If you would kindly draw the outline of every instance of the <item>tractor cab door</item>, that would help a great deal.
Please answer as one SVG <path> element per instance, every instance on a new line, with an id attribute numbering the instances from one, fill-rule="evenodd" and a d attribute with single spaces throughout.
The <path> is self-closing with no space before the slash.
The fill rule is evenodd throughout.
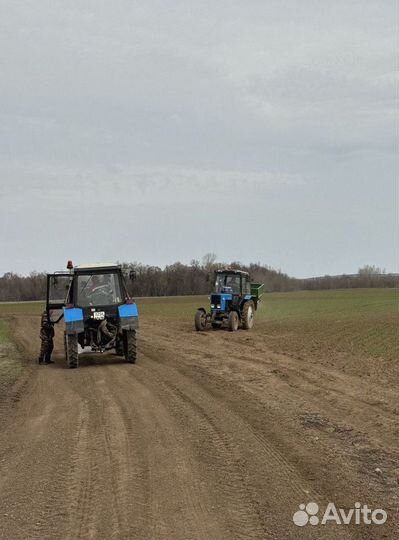
<path id="1" fill-rule="evenodd" d="M 53 322 L 59 322 L 63 315 L 62 309 L 68 302 L 68 298 L 73 276 L 69 273 L 60 273 L 48 274 L 47 277 L 46 309 L 46 310 Z"/>
<path id="2" fill-rule="evenodd" d="M 243 277 L 242 286 L 242 291 L 243 295 L 251 294 L 251 285 L 250 278 L 248 275 L 244 275 Z"/>

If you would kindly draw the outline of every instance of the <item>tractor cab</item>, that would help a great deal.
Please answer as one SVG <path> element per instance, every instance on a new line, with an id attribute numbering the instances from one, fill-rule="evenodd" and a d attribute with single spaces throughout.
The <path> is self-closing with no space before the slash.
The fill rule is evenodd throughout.
<path id="1" fill-rule="evenodd" d="M 241 301 L 248 295 L 248 300 L 250 297 L 250 291 L 249 274 L 245 271 L 226 269 L 228 270 L 219 270 L 215 272 L 215 281 L 214 290 L 211 295 L 211 313 L 216 314 L 229 312 L 234 306 L 239 311 Z"/>
<path id="2" fill-rule="evenodd" d="M 236 295 L 240 295 L 250 292 L 250 288 L 249 275 L 247 272 L 232 270 L 224 270 L 220 271 L 215 271 L 215 280 L 214 293 L 227 293 Z"/>
<path id="3" fill-rule="evenodd" d="M 120 281 L 118 274 L 111 271 L 106 272 L 108 273 L 90 274 L 78 273 L 76 283 L 76 305 L 82 307 L 86 307 L 94 305 L 103 305 L 110 306 L 119 304 L 121 302 L 123 285 Z"/>
<path id="4" fill-rule="evenodd" d="M 96 314 L 104 312 L 105 317 L 115 317 L 119 306 L 129 299 L 125 280 L 119 265 L 79 265 L 74 268 L 74 277 L 70 292 L 70 303 L 83 310 L 84 314 L 88 317 L 95 318 Z"/>

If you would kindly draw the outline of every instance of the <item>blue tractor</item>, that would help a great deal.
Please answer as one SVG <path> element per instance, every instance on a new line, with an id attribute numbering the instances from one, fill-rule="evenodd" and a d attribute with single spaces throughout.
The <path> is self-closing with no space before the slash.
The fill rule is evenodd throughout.
<path id="1" fill-rule="evenodd" d="M 68 272 L 59 272 L 47 275 L 47 295 L 46 308 L 48 319 L 54 324 L 64 320 L 65 324 L 64 341 L 66 361 L 69 368 L 77 368 L 79 363 L 79 352 L 87 351 L 96 352 L 104 352 L 115 350 L 116 354 L 124 357 L 127 362 L 134 364 L 137 358 L 136 331 L 138 327 L 138 312 L 137 305 L 129 296 L 124 274 L 120 265 L 112 264 L 97 264 L 74 266 L 68 261 Z M 129 275 L 130 280 L 135 278 L 135 272 L 131 271 Z"/>
<path id="2" fill-rule="evenodd" d="M 214 289 L 210 296 L 210 313 L 203 307 L 198 308 L 195 317 L 195 327 L 197 331 L 204 331 L 209 323 L 215 329 L 227 325 L 230 331 L 237 331 L 240 325 L 244 329 L 248 330 L 252 328 L 254 323 L 255 313 L 261 300 L 264 285 L 259 283 L 251 283 L 248 272 L 234 269 L 224 269 L 215 271 L 215 280 Z"/>

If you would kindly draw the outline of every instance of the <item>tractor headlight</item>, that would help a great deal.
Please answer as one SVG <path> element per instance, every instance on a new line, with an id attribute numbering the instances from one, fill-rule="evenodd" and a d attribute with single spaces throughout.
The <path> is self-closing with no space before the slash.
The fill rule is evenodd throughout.
<path id="1" fill-rule="evenodd" d="M 215 305 L 213 304 L 211 304 L 211 309 L 214 309 L 215 307 Z"/>
<path id="2" fill-rule="evenodd" d="M 219 303 L 216 307 L 218 308 L 216 309 L 220 309 L 221 307 Z"/>

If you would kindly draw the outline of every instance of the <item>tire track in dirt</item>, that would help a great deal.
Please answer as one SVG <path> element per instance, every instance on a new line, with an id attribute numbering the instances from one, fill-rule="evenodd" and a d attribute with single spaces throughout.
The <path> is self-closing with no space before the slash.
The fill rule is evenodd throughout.
<path id="1" fill-rule="evenodd" d="M 226 332 L 216 332 L 217 336 L 229 351 L 228 359 L 223 364 L 222 370 L 217 363 L 217 356 L 213 354 L 204 354 L 200 343 L 195 347 L 185 347 L 183 361 L 188 355 L 189 361 L 185 363 L 195 369 L 206 369 L 219 376 L 223 373 L 228 380 L 234 378 L 234 382 L 251 389 L 255 393 L 267 390 L 278 402 L 279 394 L 289 399 L 291 393 L 296 402 L 300 401 L 313 402 L 317 406 L 322 405 L 332 417 L 337 416 L 341 422 L 346 420 L 370 431 L 373 435 L 384 436 L 381 442 L 388 446 L 396 443 L 399 425 L 399 412 L 396 391 L 368 381 L 316 363 L 301 362 L 286 355 L 277 354 L 264 349 L 262 353 L 257 352 L 259 340 L 257 335 L 252 341 L 242 343 L 234 350 L 228 348 Z M 384 420 L 375 431 L 374 419 L 379 416 Z M 167 341 L 172 335 L 161 336 Z M 167 347 L 160 346 L 163 350 L 170 353 Z M 213 351 L 214 339 L 211 347 Z M 197 366 L 193 365 L 197 359 Z"/>
<path id="2" fill-rule="evenodd" d="M 86 399 L 85 404 L 80 410 L 78 423 L 75 434 L 73 434 L 73 443 L 72 464 L 68 479 L 68 497 L 65 502 L 69 509 L 69 523 L 66 527 L 65 538 L 72 540 L 76 538 L 95 538 L 94 531 L 96 500 L 93 486 L 98 473 L 98 465 L 92 452 L 91 443 L 89 436 L 89 431 L 90 415 Z"/>
<path id="3" fill-rule="evenodd" d="M 127 463 L 126 436 L 121 418 L 114 406 L 98 373 L 103 369 L 93 365 L 92 369 L 85 367 L 73 373 L 76 378 L 81 378 L 77 385 L 77 391 L 86 407 L 74 457 L 74 469 L 69 482 L 70 489 L 71 510 L 67 536 L 72 540 L 76 538 L 86 538 L 91 539 L 108 538 L 122 534 L 124 509 L 128 503 L 121 495 L 122 486 L 127 473 L 127 464 L 121 472 L 120 463 Z"/>
<path id="4" fill-rule="evenodd" d="M 114 356 L 88 357 L 78 370 L 69 371 L 59 366 L 31 367 L 32 378 L 10 410 L 0 410 L 0 506 L 6 515 L 0 526 L 0 540 L 53 540 L 57 538 L 102 540 L 109 539 L 157 540 L 298 539 L 372 539 L 375 532 L 361 528 L 325 527 L 307 527 L 299 530 L 292 522 L 292 515 L 301 502 L 333 500 L 339 490 L 348 489 L 348 502 L 359 484 L 346 459 L 341 465 L 334 452 L 343 449 L 340 440 L 330 449 L 323 444 L 313 445 L 298 418 L 302 408 L 328 413 L 336 421 L 350 419 L 349 409 L 362 407 L 360 390 L 350 401 L 351 380 L 340 383 L 340 377 L 330 372 L 332 391 L 343 392 L 342 405 L 334 410 L 334 402 L 323 396 L 327 389 L 317 383 L 324 369 L 314 370 L 308 363 L 302 370 L 290 359 L 253 352 L 252 345 L 261 346 L 262 340 L 254 334 L 247 343 L 243 337 L 222 332 L 201 337 L 182 326 L 175 328 L 166 323 L 142 321 L 139 362 L 134 366 L 122 363 Z M 15 320 L 15 335 L 20 336 L 27 357 L 36 352 L 38 318 L 23 318 Z M 392 527 L 377 530 L 388 538 L 396 538 Z M 267 373 L 276 368 L 293 380 L 293 387 L 277 373 Z M 386 403 L 389 419 L 394 420 L 391 396 Z M 62 358 L 60 335 L 57 339 L 57 363 Z M 345 487 L 340 467 L 348 473 Z M 377 436 L 386 438 L 386 430 L 380 429 Z"/>
<path id="5" fill-rule="evenodd" d="M 395 404 L 396 397 L 393 391 L 382 390 L 380 396 L 375 392 L 376 388 L 363 382 L 359 390 L 359 380 L 352 376 L 346 378 L 342 374 L 331 369 L 303 364 L 299 365 L 297 361 L 284 356 L 268 353 L 268 361 L 260 357 L 249 357 L 244 354 L 238 357 L 232 354 L 229 359 L 229 363 L 235 363 L 241 373 L 240 367 L 245 363 L 245 377 L 243 376 L 243 384 L 248 378 L 248 373 L 252 370 L 254 375 L 252 382 L 260 381 L 269 376 L 273 376 L 273 383 L 268 389 L 277 400 L 280 394 L 288 395 L 291 390 L 296 401 L 302 398 L 309 404 L 313 403 L 315 408 L 322 407 L 331 418 L 338 417 L 341 423 L 346 422 L 356 425 L 363 430 L 368 429 L 379 441 L 388 446 L 394 442 L 399 426 L 399 409 Z M 378 416 L 383 417 L 384 421 L 380 426 L 377 434 L 374 430 L 374 422 Z M 257 390 L 256 384 L 253 384 L 253 392 Z"/>
<path id="6" fill-rule="evenodd" d="M 351 507 L 358 498 L 374 502 L 377 507 L 383 504 L 396 524 L 388 526 L 396 530 L 398 514 L 398 491 L 394 456 L 397 439 L 394 431 L 389 438 L 393 447 L 370 447 L 367 439 L 370 434 L 374 440 L 374 433 L 362 433 L 361 426 L 362 418 L 357 424 L 360 433 L 348 437 L 345 427 L 345 412 L 351 420 L 350 409 L 362 406 L 357 401 L 358 389 L 356 385 L 359 381 L 354 377 L 349 378 L 347 404 L 335 409 L 325 399 L 323 388 L 315 398 L 318 380 L 316 375 L 313 387 L 306 379 L 307 392 L 290 386 L 285 379 L 266 372 L 279 361 L 275 354 L 271 363 L 269 351 L 264 350 L 264 358 L 250 364 L 259 372 L 251 374 L 251 370 L 245 361 L 252 346 L 252 340 L 248 347 L 238 339 L 229 344 L 225 341 L 231 339 L 229 333 L 213 332 L 208 342 L 208 335 L 195 337 L 175 355 L 175 343 L 188 343 L 186 328 L 169 324 L 158 332 L 156 325 L 147 330 L 146 335 L 152 333 L 154 339 L 145 341 L 143 346 L 147 354 L 158 360 L 159 364 L 173 366 L 179 373 L 195 380 L 204 390 L 222 401 L 223 406 L 231 409 L 254 429 L 254 433 L 263 433 L 267 438 L 268 443 L 278 449 L 303 478 L 308 479 L 314 490 L 322 495 L 319 501 L 339 500 Z M 332 433 L 323 433 L 323 437 L 310 436 L 299 421 L 301 410 L 324 410 L 327 406 L 332 415 L 333 423 L 329 425 Z M 383 463 L 384 475 L 379 477 L 374 472 L 373 459 L 377 455 Z M 366 533 L 359 528 L 353 528 L 353 536 L 363 538 Z M 395 421 L 394 400 L 387 404 L 392 413 L 392 426 Z M 389 433 L 389 421 L 381 431 L 376 424 L 378 435 Z M 353 380 L 355 399 L 350 402 L 349 389 Z M 341 376 L 338 372 L 331 382 L 333 387 L 339 383 Z M 293 367 L 293 371 L 298 378 L 298 384 L 303 384 L 300 378 L 301 370 Z M 282 356 L 281 363 L 283 370 L 287 360 Z M 217 341 L 221 333 L 229 337 L 223 336 L 219 345 Z M 229 372 L 228 365 L 234 365 L 234 372 Z"/>
<path id="7" fill-rule="evenodd" d="M 0 436 L 0 444 L 3 456 L 1 466 L 0 506 L 4 513 L 0 530 L 0 537 L 9 539 L 18 537 L 14 528 L 22 527 L 21 538 L 53 538 L 56 530 L 67 512 L 63 504 L 68 476 L 68 466 L 64 458 L 64 446 L 69 443 L 64 433 L 59 433 L 59 426 L 55 417 L 56 411 L 51 402 L 51 398 L 55 398 L 54 394 L 41 379 L 39 374 L 26 396 L 22 396 L 13 413 L 7 418 L 9 429 L 5 429 Z M 6 530 L 12 530 L 14 534 L 9 534 Z"/>
<path id="8" fill-rule="evenodd" d="M 216 488 L 219 500 L 225 500 L 224 512 L 229 513 L 229 508 L 236 508 L 235 514 L 231 518 L 234 532 L 242 531 L 242 538 L 250 537 L 251 526 L 248 522 L 249 516 L 259 524 L 253 528 L 255 538 L 263 538 L 272 537 L 297 538 L 298 531 L 292 524 L 292 512 L 303 499 L 321 500 L 319 495 L 300 473 L 282 455 L 283 448 L 275 448 L 272 443 L 260 435 L 247 423 L 226 407 L 226 404 L 215 398 L 180 373 L 158 362 L 154 355 L 151 380 L 158 378 L 158 394 L 165 394 L 164 399 L 170 406 L 174 401 L 176 414 L 185 417 L 186 425 L 199 426 L 202 434 L 195 444 L 197 452 L 210 468 L 209 481 L 212 486 L 212 477 L 220 473 L 223 480 Z M 307 531 L 306 538 L 318 538 L 316 532 Z M 329 532 L 324 538 L 336 538 L 336 532 Z M 214 460 L 218 465 L 216 471 L 209 459 Z M 349 532 L 347 538 L 354 538 L 358 535 Z M 241 511 L 245 517 L 237 518 Z M 345 539 L 346 535 L 341 532 L 340 537 Z M 146 350 L 146 359 L 150 354 Z M 193 438 L 198 438 L 198 432 Z"/>
<path id="9" fill-rule="evenodd" d="M 139 365 L 127 370 L 125 366 L 114 366 L 109 381 L 113 383 L 113 388 L 119 388 L 119 393 L 115 397 L 121 407 L 125 412 L 125 419 L 128 424 L 136 422 L 136 430 L 140 430 L 139 445 L 147 449 L 148 485 L 147 502 L 147 533 L 149 538 L 161 538 L 165 537 L 198 539 L 223 537 L 218 522 L 209 510 L 201 480 L 197 473 L 182 432 L 170 410 L 160 401 L 158 390 L 149 379 L 149 372 Z"/>

